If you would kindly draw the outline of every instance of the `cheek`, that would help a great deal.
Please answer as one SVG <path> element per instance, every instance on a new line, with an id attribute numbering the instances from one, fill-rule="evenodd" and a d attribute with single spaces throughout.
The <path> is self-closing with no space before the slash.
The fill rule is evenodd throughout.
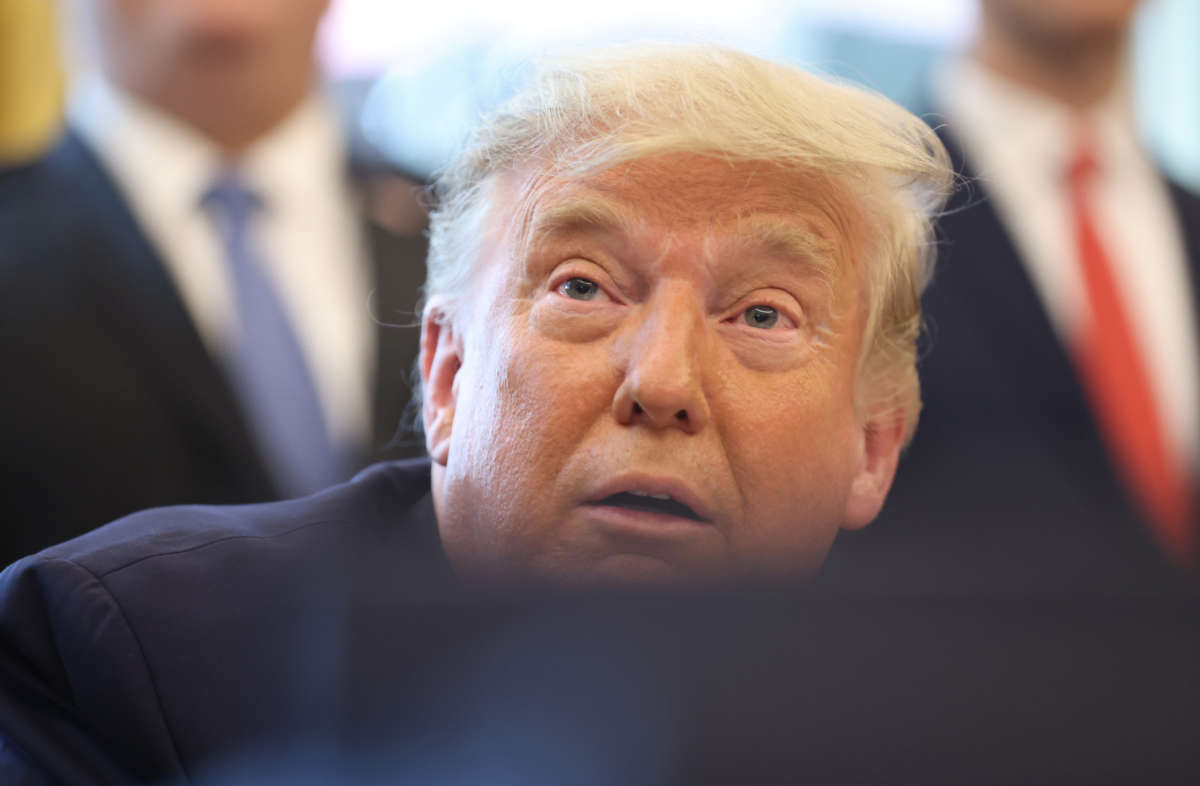
<path id="1" fill-rule="evenodd" d="M 539 517 L 527 515 L 533 510 L 550 519 L 558 496 L 552 491 L 561 469 L 595 423 L 607 413 L 613 392 L 611 364 L 602 342 L 580 345 L 549 340 L 530 329 L 527 313 L 497 321 L 508 323 L 506 328 L 475 332 L 482 338 L 467 350 L 475 361 L 466 363 L 460 373 L 459 405 L 451 450 L 463 458 L 465 466 L 489 468 L 476 482 L 487 485 L 493 499 L 505 499 L 525 520 Z"/>
<path id="2" fill-rule="evenodd" d="M 723 442 L 746 508 L 740 532 L 732 533 L 738 551 L 748 560 L 777 559 L 789 565 L 803 565 L 811 558 L 819 561 L 841 524 L 854 467 L 857 426 L 850 384 L 839 374 L 813 374 L 780 379 L 762 375 L 739 381 L 740 390 L 756 392 L 735 398 L 723 397 Z"/>
<path id="3" fill-rule="evenodd" d="M 462 404 L 468 408 L 463 421 L 456 419 L 451 448 L 452 460 L 463 474 L 457 478 L 459 521 L 471 531 L 468 536 L 479 561 L 527 571 L 538 560 L 557 560 L 556 554 L 569 551 L 570 534 L 563 531 L 572 499 L 571 476 L 563 471 L 607 408 L 600 385 L 588 383 L 592 376 L 577 352 L 555 347 L 515 345 L 498 340 L 476 369 Z"/>
<path id="4" fill-rule="evenodd" d="M 729 418 L 734 423 L 727 431 L 726 443 L 751 481 L 755 478 L 774 479 L 791 477 L 793 483 L 780 485 L 794 487 L 804 479 L 794 473 L 803 469 L 806 477 L 821 474 L 833 476 L 845 470 L 842 446 L 848 446 L 855 424 L 853 403 L 848 392 L 842 392 L 841 387 L 815 383 L 810 385 L 791 385 L 782 389 L 765 391 L 751 400 L 743 400 L 736 415 Z"/>
<path id="5" fill-rule="evenodd" d="M 123 52 L 120 42 L 125 42 L 124 48 L 134 54 L 146 49 L 147 43 L 155 40 L 155 27 L 164 25 L 164 12 L 147 0 L 105 0 L 96 4 L 85 20 L 90 23 L 94 20 L 101 35 L 104 49 L 114 52 Z"/>

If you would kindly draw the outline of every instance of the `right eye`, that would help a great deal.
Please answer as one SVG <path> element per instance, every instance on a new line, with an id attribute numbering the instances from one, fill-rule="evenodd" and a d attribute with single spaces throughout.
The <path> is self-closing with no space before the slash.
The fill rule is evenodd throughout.
<path id="1" fill-rule="evenodd" d="M 780 314 L 774 307 L 763 305 L 756 305 L 748 308 L 743 312 L 743 319 L 746 324 L 757 328 L 769 330 L 777 324 L 780 318 Z"/>
<path id="2" fill-rule="evenodd" d="M 600 292 L 599 286 L 595 281 L 580 277 L 572 277 L 561 284 L 558 289 L 560 293 L 570 298 L 578 300 L 587 301 L 593 300 Z"/>

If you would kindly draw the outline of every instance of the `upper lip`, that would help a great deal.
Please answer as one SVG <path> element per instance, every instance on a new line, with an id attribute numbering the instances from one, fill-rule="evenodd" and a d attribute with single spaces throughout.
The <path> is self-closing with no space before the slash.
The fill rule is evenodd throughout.
<path id="1" fill-rule="evenodd" d="M 596 504 L 614 495 L 624 493 L 632 493 L 654 495 L 666 495 L 689 508 L 702 520 L 709 523 L 713 521 L 712 506 L 707 503 L 683 481 L 675 478 L 637 474 L 627 474 L 612 479 L 593 490 L 585 501 L 589 504 Z"/>

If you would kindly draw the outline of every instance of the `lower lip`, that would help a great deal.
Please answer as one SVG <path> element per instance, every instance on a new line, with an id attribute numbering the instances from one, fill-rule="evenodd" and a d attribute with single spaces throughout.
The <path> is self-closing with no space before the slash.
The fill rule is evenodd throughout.
<path id="1" fill-rule="evenodd" d="M 646 511 L 610 505 L 587 505 L 583 507 L 593 519 L 608 528 L 628 533 L 654 537 L 677 537 L 691 535 L 709 526 L 704 522 L 663 513 Z"/>

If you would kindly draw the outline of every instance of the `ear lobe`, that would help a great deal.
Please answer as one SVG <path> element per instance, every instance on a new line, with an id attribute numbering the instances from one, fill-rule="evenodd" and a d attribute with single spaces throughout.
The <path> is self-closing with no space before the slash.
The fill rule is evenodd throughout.
<path id="1" fill-rule="evenodd" d="M 851 484 L 842 528 L 848 530 L 861 529 L 875 519 L 882 507 L 893 480 L 897 467 L 905 429 L 905 418 L 901 412 L 892 412 L 883 417 L 873 418 L 862 426 L 863 449 L 859 458 L 859 466 Z"/>
<path id="2" fill-rule="evenodd" d="M 428 308 L 424 314 L 422 325 L 420 365 L 423 389 L 422 414 L 427 450 L 432 460 L 444 467 L 447 463 L 457 398 L 457 375 L 462 363 L 462 348 L 454 327 L 437 308 Z"/>

